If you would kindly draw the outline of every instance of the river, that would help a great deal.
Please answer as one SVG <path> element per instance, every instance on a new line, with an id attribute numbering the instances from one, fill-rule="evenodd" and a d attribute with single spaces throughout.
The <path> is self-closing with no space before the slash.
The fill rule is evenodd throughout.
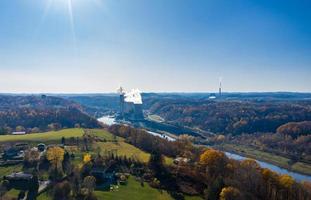
<path id="1" fill-rule="evenodd" d="M 267 168 L 280 174 L 287 174 L 291 176 L 297 181 L 311 181 L 311 176 L 305 175 L 295 172 L 290 171 L 284 168 L 279 167 L 270 163 L 265 162 L 256 160 L 262 168 Z M 117 123 L 114 117 L 112 116 L 104 116 L 98 119 L 98 121 L 99 121 L 108 125 L 110 125 L 109 126 Z M 158 136 L 162 138 L 164 138 L 170 141 L 174 141 L 175 139 L 167 135 L 166 135 L 148 130 L 147 132 L 153 135 Z M 243 160 L 247 159 L 247 158 L 237 154 L 226 152 L 225 152 L 228 157 L 237 160 Z"/>
<path id="2" fill-rule="evenodd" d="M 117 124 L 117 122 L 114 117 L 115 116 L 104 116 L 102 117 L 97 119 L 98 121 L 103 123 L 109 126 L 114 125 L 112 124 Z M 155 136 L 156 136 L 166 139 L 170 141 L 175 141 L 175 138 L 171 137 L 168 135 L 152 131 L 148 130 L 147 131 L 147 132 Z"/>
<path id="3" fill-rule="evenodd" d="M 293 172 L 283 168 L 277 166 L 266 162 L 256 160 L 262 168 L 267 168 L 280 174 L 287 174 L 293 177 L 296 181 L 300 182 L 301 181 L 311 181 L 311 176 L 305 175 L 299 173 Z M 248 158 L 241 156 L 237 154 L 226 152 L 224 153 L 230 158 L 237 160 L 244 160 Z"/>

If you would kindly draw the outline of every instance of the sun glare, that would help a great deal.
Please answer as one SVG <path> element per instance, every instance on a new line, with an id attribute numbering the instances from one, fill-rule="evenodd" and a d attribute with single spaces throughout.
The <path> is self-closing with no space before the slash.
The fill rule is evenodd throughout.
<path id="1" fill-rule="evenodd" d="M 72 41 L 75 49 L 76 49 L 76 41 L 75 20 L 75 15 L 76 17 L 79 13 L 81 14 L 82 9 L 86 9 L 91 8 L 87 6 L 89 5 L 93 5 L 96 7 L 102 7 L 103 3 L 103 0 L 48 0 L 44 1 L 44 11 L 41 18 L 39 25 L 35 31 L 37 33 L 39 30 L 41 25 L 45 24 L 46 18 L 50 15 L 55 15 L 55 11 L 57 14 L 61 13 L 65 15 L 66 16 L 65 20 L 68 21 L 68 25 L 70 28 L 71 33 L 72 37 Z"/>
<path id="2" fill-rule="evenodd" d="M 42 18 L 41 23 L 44 23 L 46 17 L 49 15 L 51 8 L 55 9 L 55 8 L 64 10 L 67 14 L 68 16 L 70 29 L 72 34 L 72 39 L 75 46 L 76 41 L 76 37 L 74 19 L 74 15 L 73 2 L 74 0 L 48 0 L 47 2 L 46 0 L 45 9 Z M 80 1 L 79 0 L 75 0 L 75 4 L 76 3 L 80 3 Z"/>

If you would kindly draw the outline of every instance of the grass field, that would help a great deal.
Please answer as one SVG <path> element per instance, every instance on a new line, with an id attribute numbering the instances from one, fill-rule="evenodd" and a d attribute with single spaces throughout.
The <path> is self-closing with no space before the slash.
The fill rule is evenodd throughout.
<path id="1" fill-rule="evenodd" d="M 156 189 L 152 188 L 147 184 L 145 182 L 144 187 L 141 186 L 139 182 L 135 181 L 134 177 L 130 177 L 127 185 L 123 186 L 122 185 L 119 187 L 119 191 L 109 192 L 99 191 L 95 191 L 95 193 L 98 198 L 98 199 L 113 200 L 117 199 L 120 200 L 129 200 L 127 199 L 136 200 L 143 200 L 147 199 L 162 200 L 168 200 L 172 199 L 170 196 L 167 192 L 162 192 L 162 193 Z"/>
<path id="2" fill-rule="evenodd" d="M 279 165 L 286 166 L 291 161 L 287 158 L 286 158 L 279 156 L 271 154 L 272 153 L 265 152 L 248 147 L 243 145 L 225 144 L 224 147 L 226 149 L 230 149 L 246 155 L 253 158 L 261 158 L 261 160 L 273 163 Z"/>
<path id="3" fill-rule="evenodd" d="M 17 197 L 20 192 L 19 190 L 12 189 L 4 195 L 3 199 L 13 199 Z"/>
<path id="4" fill-rule="evenodd" d="M 114 192 L 106 191 L 95 191 L 95 194 L 99 200 L 132 200 L 173 200 L 173 199 L 166 191 L 162 191 L 162 192 L 156 189 L 152 188 L 146 183 L 145 183 L 143 187 L 132 177 L 131 176 L 128 180 L 128 184 L 119 186 L 119 187 L 118 191 L 112 191 Z M 37 197 L 37 200 L 50 200 L 52 199 L 46 192 L 41 194 L 41 195 Z M 185 200 L 201 200 L 201 198 L 196 196 L 195 197 L 185 196 Z"/>
<path id="5" fill-rule="evenodd" d="M 231 151 L 235 152 L 238 154 L 252 158 L 274 164 L 275 165 L 301 173 L 306 174 L 311 174 L 311 166 L 307 164 L 299 162 L 295 163 L 292 165 L 288 164 L 291 163 L 290 159 L 267 152 L 261 151 L 247 146 L 241 145 L 229 144 L 226 144 L 222 145 L 223 149 L 230 152 Z"/>
<path id="6" fill-rule="evenodd" d="M 132 177 L 130 177 L 128 181 L 128 184 L 124 186 L 121 185 L 118 190 L 119 191 L 109 192 L 99 191 L 95 191 L 96 196 L 100 199 L 111 200 L 130 200 L 128 199 L 135 200 L 173 200 L 173 199 L 166 191 L 162 191 L 162 192 L 156 189 L 152 188 L 146 183 L 145 183 L 143 187 Z M 198 200 L 202 198 L 197 197 L 187 197 L 184 199 L 189 200 Z"/>
<path id="7" fill-rule="evenodd" d="M 165 121 L 161 116 L 153 114 L 154 115 L 148 115 L 148 119 L 153 120 L 151 121 L 159 122 L 160 123 Z"/>
<path id="8" fill-rule="evenodd" d="M 62 129 L 64 130 L 56 131 L 52 131 L 43 133 L 39 133 L 20 135 L 1 135 L 0 137 L 0 141 L 1 143 L 6 142 L 20 142 L 18 141 L 25 142 L 43 142 L 52 141 L 61 140 L 62 137 L 68 138 L 73 137 L 82 137 L 83 135 L 83 129 Z"/>
<path id="9" fill-rule="evenodd" d="M 92 135 L 94 135 L 102 139 L 106 139 L 108 141 L 106 142 L 97 142 L 93 147 L 93 151 L 97 153 L 99 149 L 102 154 L 108 153 L 109 151 L 113 151 L 119 156 L 126 156 L 129 158 L 135 158 L 141 161 L 142 162 L 148 162 L 150 157 L 150 154 L 145 152 L 138 148 L 130 144 L 126 143 L 124 138 L 118 137 L 116 137 L 117 141 L 118 142 L 111 142 L 114 138 L 114 136 L 110 133 L 104 130 L 100 129 L 92 129 L 88 132 Z M 166 164 L 170 164 L 173 162 L 172 158 L 165 157 L 165 160 Z"/>
<path id="10" fill-rule="evenodd" d="M 115 142 L 99 142 L 96 144 L 94 145 L 100 148 L 102 153 L 106 153 L 104 152 L 107 151 L 115 150 L 118 156 L 122 156 L 133 157 L 138 159 L 143 162 L 147 162 L 149 159 L 150 155 L 147 153 L 127 143 L 120 141 L 122 142 L 113 143 Z"/>
<path id="11" fill-rule="evenodd" d="M 12 166 L 4 166 L 0 167 L 0 172 L 1 180 L 3 176 L 6 175 L 10 174 L 14 172 L 18 172 L 21 171 L 22 167 L 22 165 L 16 165 Z"/>
<path id="12" fill-rule="evenodd" d="M 52 200 L 52 197 L 47 194 L 47 192 L 45 192 L 41 194 L 37 197 L 37 200 Z"/>
<path id="13" fill-rule="evenodd" d="M 115 137 L 114 139 L 114 136 L 110 133 L 105 130 L 101 129 L 87 129 L 90 133 L 92 135 L 96 136 L 101 139 L 104 139 L 108 141 L 114 140 L 116 138 L 118 142 L 119 141 L 123 141 L 126 139 L 119 137 Z"/>
<path id="14" fill-rule="evenodd" d="M 298 163 L 293 164 L 291 167 L 292 170 L 300 172 L 305 172 L 305 173 L 307 172 L 310 176 L 311 174 L 311 165 L 307 165 L 307 164 L 300 162 L 296 162 Z"/>

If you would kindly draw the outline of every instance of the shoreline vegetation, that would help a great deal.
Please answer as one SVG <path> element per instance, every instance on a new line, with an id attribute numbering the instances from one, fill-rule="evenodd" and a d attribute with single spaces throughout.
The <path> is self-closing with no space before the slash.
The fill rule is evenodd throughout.
<path id="1" fill-rule="evenodd" d="M 291 160 L 287 158 L 264 151 L 259 150 L 245 145 L 241 145 L 229 143 L 223 143 L 225 144 L 216 145 L 212 147 L 214 148 L 243 156 L 243 157 L 247 157 L 272 164 L 294 172 L 300 173 L 304 175 L 311 175 L 311 165 L 307 164 L 308 163 L 299 162 L 291 163 Z"/>

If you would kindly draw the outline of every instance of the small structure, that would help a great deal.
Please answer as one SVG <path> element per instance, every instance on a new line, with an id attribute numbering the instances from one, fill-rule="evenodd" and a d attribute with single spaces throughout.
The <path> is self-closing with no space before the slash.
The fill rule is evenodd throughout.
<path id="1" fill-rule="evenodd" d="M 108 172 L 105 170 L 103 170 L 95 169 L 91 171 L 91 175 L 95 177 L 96 179 L 96 184 L 97 188 L 99 188 L 105 190 L 109 190 L 109 189 L 111 185 L 116 183 L 116 179 L 115 174 L 114 172 Z"/>
<path id="2" fill-rule="evenodd" d="M 11 135 L 25 135 L 27 133 L 24 131 L 16 131 L 11 133 L 13 134 Z"/>
<path id="3" fill-rule="evenodd" d="M 216 99 L 216 94 L 215 93 L 211 93 L 209 96 L 209 99 Z"/>
<path id="4" fill-rule="evenodd" d="M 96 178 L 96 188 L 98 189 L 109 190 L 111 185 L 116 184 L 116 177 L 115 172 L 113 169 L 113 165 L 115 164 L 111 164 L 105 167 L 98 167 L 91 170 L 90 174 Z"/>
<path id="5" fill-rule="evenodd" d="M 27 143 L 17 143 L 16 145 L 15 143 L 15 148 L 18 148 L 20 150 L 25 150 L 29 148 L 29 144 Z"/>
<path id="6" fill-rule="evenodd" d="M 182 157 L 178 157 L 174 159 L 173 163 L 177 165 L 178 164 L 185 164 L 189 162 L 190 160 L 190 159 Z"/>
<path id="7" fill-rule="evenodd" d="M 23 160 L 24 156 L 24 151 L 20 150 L 17 148 L 9 148 L 7 151 L 6 149 L 2 155 L 2 158 L 5 160 Z"/>
<path id="8" fill-rule="evenodd" d="M 45 151 L 46 147 L 46 145 L 42 143 L 38 144 L 37 147 L 38 151 L 43 152 Z"/>
<path id="9" fill-rule="evenodd" d="M 29 190 L 29 189 L 31 186 L 33 180 L 33 176 L 32 174 L 28 174 L 21 172 L 16 172 L 18 173 L 13 173 L 9 175 L 5 176 L 4 175 L 4 180 L 7 180 L 9 183 L 9 188 L 13 188 L 19 190 Z"/>

